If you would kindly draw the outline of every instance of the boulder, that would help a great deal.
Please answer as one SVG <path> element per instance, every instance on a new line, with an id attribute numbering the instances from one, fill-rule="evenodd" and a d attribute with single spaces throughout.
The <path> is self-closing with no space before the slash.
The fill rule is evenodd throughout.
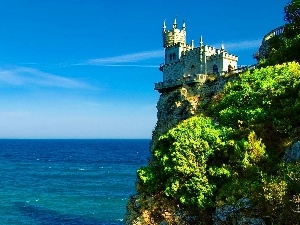
<path id="1" fill-rule="evenodd" d="M 250 211 L 251 211 L 250 199 L 246 198 L 242 198 L 234 205 L 225 205 L 221 207 L 216 209 L 215 213 L 213 215 L 213 223 L 214 225 L 233 224 L 240 225 L 244 224 L 253 225 L 265 225 L 265 223 L 263 219 L 259 218 L 253 218 L 246 216 L 245 212 Z"/>
<path id="2" fill-rule="evenodd" d="M 285 154 L 283 158 L 284 161 L 289 162 L 294 162 L 300 159 L 300 141 L 297 141 L 288 148 L 286 149 Z"/>

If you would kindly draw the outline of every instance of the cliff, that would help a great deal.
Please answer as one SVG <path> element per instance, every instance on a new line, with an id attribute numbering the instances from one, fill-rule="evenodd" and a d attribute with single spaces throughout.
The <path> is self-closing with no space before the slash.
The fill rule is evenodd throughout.
<path id="1" fill-rule="evenodd" d="M 212 75 L 207 77 L 203 82 L 199 83 L 195 83 L 167 90 L 161 93 L 159 100 L 157 104 L 157 121 L 152 137 L 153 144 L 155 144 L 159 136 L 163 134 L 180 123 L 180 122 L 184 120 L 200 113 L 205 113 L 205 106 L 207 106 L 214 96 L 221 91 L 226 83 L 235 79 L 238 77 L 238 74 L 233 74 L 230 76 L 216 76 Z"/>
<path id="2" fill-rule="evenodd" d="M 167 224 L 278 224 L 297 224 L 300 218 L 299 202 L 300 180 L 300 171 L 299 167 L 300 151 L 299 137 L 300 133 L 300 102 L 299 98 L 300 78 L 300 65 L 296 63 L 291 63 L 282 65 L 249 71 L 240 75 L 236 74 L 229 76 L 219 77 L 211 76 L 201 83 L 186 84 L 176 88 L 164 90 L 161 95 L 157 105 L 157 123 L 153 133 L 151 151 L 151 156 L 148 166 L 138 170 L 138 179 L 136 184 L 137 194 L 131 197 L 128 203 L 125 224 L 141 225 L 146 224 L 160 225 Z"/>

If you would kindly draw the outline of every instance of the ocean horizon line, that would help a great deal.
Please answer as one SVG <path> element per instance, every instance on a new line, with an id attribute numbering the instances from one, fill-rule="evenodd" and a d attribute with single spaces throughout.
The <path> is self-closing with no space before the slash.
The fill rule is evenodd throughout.
<path id="1" fill-rule="evenodd" d="M 0 140 L 151 140 L 151 138 L 1 138 L 0 136 Z"/>

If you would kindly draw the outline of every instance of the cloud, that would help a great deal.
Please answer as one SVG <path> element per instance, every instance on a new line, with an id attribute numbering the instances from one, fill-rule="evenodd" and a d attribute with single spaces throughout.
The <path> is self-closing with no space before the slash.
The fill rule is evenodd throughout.
<path id="1" fill-rule="evenodd" d="M 158 65 L 133 64 L 130 63 L 135 63 L 156 58 L 163 58 L 164 56 L 164 50 L 154 50 L 152 51 L 147 51 L 129 54 L 120 55 L 118 56 L 98 58 L 93 59 L 89 59 L 82 63 L 75 65 L 88 65 L 105 66 L 109 66 L 114 67 L 112 66 L 135 67 L 158 67 Z M 253 40 L 249 40 L 232 42 L 226 42 L 224 43 L 225 49 L 230 50 L 243 50 L 257 48 L 259 47 L 261 43 L 261 39 L 257 39 Z M 221 46 L 220 42 L 219 44 L 214 44 L 211 46 Z"/>
<path id="2" fill-rule="evenodd" d="M 115 67 L 142 67 L 146 68 L 144 67 L 148 68 L 146 67 L 151 68 L 157 68 L 160 66 L 156 65 L 147 65 L 139 64 L 141 65 L 135 64 L 105 64 L 102 66 Z"/>
<path id="3" fill-rule="evenodd" d="M 138 62 L 155 58 L 163 58 L 164 54 L 164 50 L 156 50 L 152 51 L 147 51 L 130 54 L 126 54 L 117 56 L 100 58 L 92 59 L 90 59 L 79 65 L 90 65 L 111 66 L 131 66 L 148 67 L 152 67 L 154 66 L 144 65 L 132 65 L 127 63 L 129 63 Z"/>
<path id="4" fill-rule="evenodd" d="M 44 72 L 41 71 L 33 68 L 25 67 L 18 67 L 10 69 L 0 68 L 0 82 L 6 83 L 17 86 L 31 85 L 44 86 L 52 87 L 69 88 L 92 88 L 92 87 L 84 83 L 71 79 Z"/>
<path id="5" fill-rule="evenodd" d="M 255 40 L 249 40 L 233 42 L 224 42 L 224 45 L 225 49 L 230 50 L 243 50 L 257 48 L 261 45 L 261 39 L 257 39 Z M 221 44 L 215 44 L 217 45 L 212 45 L 215 46 L 221 46 Z"/>

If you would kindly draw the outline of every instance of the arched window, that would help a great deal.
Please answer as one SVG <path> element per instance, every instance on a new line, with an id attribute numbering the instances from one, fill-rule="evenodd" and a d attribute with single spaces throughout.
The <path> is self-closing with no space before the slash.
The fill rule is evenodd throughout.
<path id="1" fill-rule="evenodd" d="M 213 73 L 216 74 L 218 73 L 218 66 L 217 65 L 213 65 Z"/>
<path id="2" fill-rule="evenodd" d="M 191 75 L 195 75 L 195 66 L 193 64 L 191 67 Z"/>
<path id="3" fill-rule="evenodd" d="M 173 56 L 173 60 L 177 59 L 176 58 L 176 53 L 173 53 L 172 56 Z"/>
<path id="4" fill-rule="evenodd" d="M 170 60 L 171 62 L 173 58 L 173 57 L 172 53 L 171 52 L 169 56 Z"/>
<path id="5" fill-rule="evenodd" d="M 233 69 L 232 65 L 230 63 L 228 66 L 228 72 L 230 73 Z"/>

